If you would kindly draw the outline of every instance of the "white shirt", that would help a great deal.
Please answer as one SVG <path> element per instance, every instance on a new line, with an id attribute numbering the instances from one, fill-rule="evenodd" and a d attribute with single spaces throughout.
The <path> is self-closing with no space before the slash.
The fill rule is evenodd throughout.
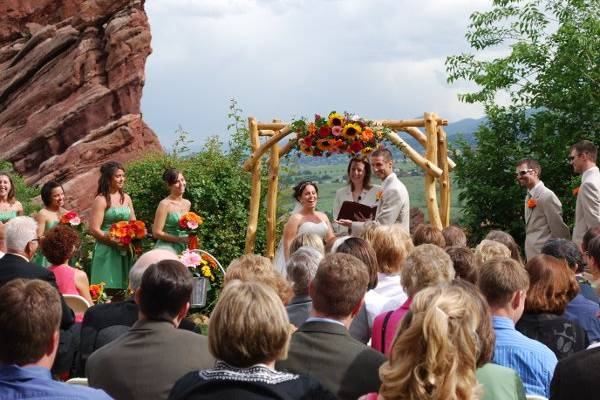
<path id="1" fill-rule="evenodd" d="M 378 273 L 378 285 L 373 289 L 368 291 L 365 296 L 365 306 L 367 313 L 369 328 L 372 329 L 374 318 L 379 314 L 387 311 L 394 310 L 402 305 L 408 298 L 402 287 L 401 282 L 400 275 L 387 275 L 382 273 Z"/>

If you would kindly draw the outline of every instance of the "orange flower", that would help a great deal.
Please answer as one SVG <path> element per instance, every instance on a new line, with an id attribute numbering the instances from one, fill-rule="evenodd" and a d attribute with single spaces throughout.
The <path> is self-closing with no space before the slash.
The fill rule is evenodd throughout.
<path id="1" fill-rule="evenodd" d="M 577 196 L 579 192 L 580 187 L 579 186 L 577 187 L 572 190 L 573 196 Z"/>
<path id="2" fill-rule="evenodd" d="M 200 216 L 193 212 L 187 212 L 180 217 L 179 224 L 180 228 L 188 230 L 193 230 L 197 229 L 199 225 L 203 224 L 203 220 Z"/>
<path id="3" fill-rule="evenodd" d="M 527 202 L 527 204 L 528 208 L 532 209 L 536 207 L 537 205 L 537 200 L 534 198 L 530 198 Z"/>
<path id="4" fill-rule="evenodd" d="M 315 133 L 316 131 L 316 125 L 313 123 L 309 123 L 307 129 L 308 131 L 311 135 Z"/>
<path id="5" fill-rule="evenodd" d="M 364 130 L 362 133 L 362 140 L 367 142 L 372 140 L 374 135 L 373 136 L 373 132 L 371 128 L 368 127 L 364 129 Z"/>
<path id="6" fill-rule="evenodd" d="M 381 199 L 383 195 L 383 191 L 381 190 L 377 192 L 376 193 L 376 201 L 382 200 Z"/>
<path id="7" fill-rule="evenodd" d="M 137 239 L 143 239 L 146 235 L 146 227 L 144 222 L 139 220 L 134 220 L 136 221 L 131 221 L 130 226 L 133 233 L 133 237 Z"/>

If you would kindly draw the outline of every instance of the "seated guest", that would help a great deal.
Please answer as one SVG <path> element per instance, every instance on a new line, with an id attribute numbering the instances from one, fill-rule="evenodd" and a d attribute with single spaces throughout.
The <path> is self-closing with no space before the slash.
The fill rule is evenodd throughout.
<path id="1" fill-rule="evenodd" d="M 294 373 L 305 373 L 316 378 L 340 400 L 355 399 L 363 394 L 378 390 L 380 383 L 378 368 L 386 360 L 383 355 L 352 338 L 348 331 L 352 319 L 359 310 L 367 288 L 368 274 L 362 261 L 351 255 L 337 253 L 327 255 L 321 262 L 309 290 L 313 303 L 313 314 L 292 336 L 287 359 L 277 362 L 277 368 Z"/>
<path id="2" fill-rule="evenodd" d="M 509 233 L 499 230 L 492 230 L 486 235 L 485 239 L 489 240 L 493 240 L 503 244 L 510 250 L 511 254 L 511 258 L 520 263 L 523 264 L 523 259 L 521 255 L 521 250 L 519 246 L 514 239 Z"/>
<path id="3" fill-rule="evenodd" d="M 0 287 L 14 278 L 39 279 L 47 282 L 56 288 L 56 280 L 54 274 L 46 269 L 29 261 L 34 255 L 38 247 L 37 238 L 37 223 L 31 217 L 19 216 L 13 218 L 4 225 L 6 239 L 7 253 L 0 260 Z M 60 295 L 62 310 L 60 340 L 58 351 L 52 371 L 56 374 L 69 371 L 72 365 L 74 354 L 78 344 L 80 324 L 74 324 L 74 314 Z"/>
<path id="4" fill-rule="evenodd" d="M 303 246 L 292 253 L 286 267 L 287 271 L 287 278 L 292 281 L 293 285 L 294 296 L 286 307 L 290 323 L 298 327 L 309 317 L 309 312 L 312 305 L 312 301 L 309 295 L 308 290 L 309 285 L 315 275 L 319 263 L 323 257 L 321 253 L 309 246 Z"/>
<path id="5" fill-rule="evenodd" d="M 406 259 L 402 267 L 401 278 L 404 290 L 408 295 L 406 302 L 398 308 L 381 314 L 376 317 L 374 322 L 371 346 L 382 353 L 389 355 L 389 351 L 401 320 L 408 311 L 414 297 L 418 292 L 428 287 L 450 282 L 454 279 L 455 274 L 450 257 L 442 248 L 432 244 L 423 244 L 415 248 Z"/>
<path id="6" fill-rule="evenodd" d="M 217 360 L 213 368 L 188 373 L 176 382 L 169 397 L 170 400 L 244 399 L 334 399 L 333 394 L 328 391 L 317 381 L 307 376 L 275 371 L 275 361 L 286 356 L 289 340 L 289 323 L 286 312 L 279 298 L 272 289 L 258 282 L 242 282 L 235 279 L 225 287 L 211 316 L 208 335 L 210 352 Z"/>
<path id="7" fill-rule="evenodd" d="M 445 249 L 447 254 L 449 255 L 453 263 L 456 278 L 459 278 L 477 285 L 479 276 L 479 269 L 476 264 L 474 252 L 469 247 L 455 246 L 450 246 Z"/>
<path id="8" fill-rule="evenodd" d="M 600 225 L 597 225 L 588 229 L 584 236 L 580 245 L 583 256 L 585 260 L 589 263 L 588 249 L 590 241 L 592 240 L 600 235 Z M 599 284 L 598 278 L 593 278 L 588 272 L 588 278 L 594 280 L 593 287 L 596 288 L 596 292 L 598 290 Z"/>
<path id="9" fill-rule="evenodd" d="M 478 266 L 480 266 L 489 260 L 496 258 L 510 258 L 511 251 L 503 244 L 497 241 L 484 239 L 478 245 L 475 250 L 475 261 Z"/>
<path id="10" fill-rule="evenodd" d="M 135 300 L 139 307 L 139 319 L 128 332 L 94 352 L 87 361 L 86 372 L 90 386 L 104 389 L 110 395 L 116 399 L 166 399 L 173 385 L 178 378 L 193 370 L 210 368 L 214 361 L 208 352 L 207 337 L 177 328 L 189 310 L 192 287 L 192 276 L 186 266 L 176 260 L 164 260 L 149 266 L 143 275 L 140 287 L 135 291 Z"/>
<path id="11" fill-rule="evenodd" d="M 66 384 L 53 380 L 50 371 L 58 349 L 59 339 L 59 328 L 61 317 L 61 301 L 58 292 L 49 283 L 36 279 L 32 280 L 16 279 L 7 283 L 0 288 L 0 356 L 0 398 L 5 399 L 111 399 L 102 391 L 82 386 Z"/>
<path id="12" fill-rule="evenodd" d="M 550 383 L 557 359 L 553 352 L 545 345 L 522 334 L 515 329 L 515 324 L 520 318 L 523 312 L 527 290 L 529 286 L 529 277 L 523 266 L 518 262 L 509 258 L 496 258 L 484 263 L 481 267 L 479 285 L 481 291 L 488 303 L 492 314 L 492 322 L 496 336 L 496 343 L 494 351 L 493 362 L 515 370 L 519 375 L 524 385 L 526 394 L 548 397 Z"/>
<path id="13" fill-rule="evenodd" d="M 81 328 L 81 337 L 79 349 L 79 359 L 77 365 L 77 376 L 85 376 L 85 366 L 88 358 L 94 351 L 124 334 L 138 320 L 139 308 L 132 296 L 122 301 L 94 305 L 86 310 Z M 150 265 L 163 260 L 178 260 L 177 256 L 170 250 L 158 248 L 148 251 L 139 257 L 129 272 L 129 291 L 134 292 L 140 287 L 143 274 Z M 185 319 L 180 324 L 179 329 L 194 330 L 195 326 L 191 321 Z"/>
<path id="14" fill-rule="evenodd" d="M 600 381 L 598 378 L 598 370 L 600 367 L 600 347 L 596 346 L 594 347 L 590 346 L 590 349 L 576 353 L 559 361 L 555 370 L 550 389 L 550 399 L 555 400 L 596 400 L 600 391 Z"/>
<path id="15" fill-rule="evenodd" d="M 454 225 L 451 225 L 443 228 L 442 233 L 444 237 L 445 241 L 447 247 L 454 246 L 460 246 L 467 247 L 467 240 L 465 232 L 460 228 Z"/>
<path id="16" fill-rule="evenodd" d="M 430 287 L 418 293 L 410 307 L 411 311 L 402 322 L 396 338 L 391 348 L 389 361 L 380 368 L 382 383 L 379 395 L 382 399 L 479 399 L 480 388 L 475 375 L 478 360 L 479 342 L 476 332 L 481 315 L 478 311 L 476 302 L 468 292 L 458 286 Z"/>
<path id="17" fill-rule="evenodd" d="M 290 254 L 292 254 L 301 247 L 306 246 L 313 248 L 323 255 L 325 254 L 325 249 L 323 239 L 317 235 L 313 233 L 303 233 L 298 235 L 291 241 L 290 246 Z"/>
<path id="18" fill-rule="evenodd" d="M 339 245 L 335 252 L 353 255 L 363 262 L 367 268 L 369 275 L 369 281 L 367 287 L 367 293 L 376 287 L 378 283 L 378 265 L 376 256 L 372 246 L 366 240 L 356 237 L 349 237 Z M 353 320 L 349 329 L 351 336 L 365 344 L 368 343 L 371 337 L 371 330 L 369 327 L 368 317 L 365 302 Z"/>
<path id="19" fill-rule="evenodd" d="M 72 256 L 80 244 L 79 234 L 72 228 L 62 225 L 59 225 L 47 231 L 45 235 L 40 242 L 41 251 L 43 255 L 51 264 L 48 268 L 55 276 L 59 291 L 63 294 L 68 294 L 81 295 L 91 306 L 93 303 L 89 289 L 89 281 L 87 275 L 84 271 L 69 266 L 68 261 Z M 80 323 L 83 319 L 83 313 L 75 315 L 75 321 Z"/>
<path id="20" fill-rule="evenodd" d="M 551 349 L 559 360 L 573 353 L 587 348 L 588 344 L 587 336 L 583 328 L 577 324 L 568 320 L 562 316 L 567 304 L 575 297 L 579 290 L 574 274 L 567 266 L 565 261 L 548 255 L 540 254 L 529 260 L 525 267 L 529 276 L 530 284 L 525 302 L 525 312 L 516 325 L 516 329 L 528 337 L 539 341 Z"/>
<path id="21" fill-rule="evenodd" d="M 446 242 L 444 236 L 440 230 L 432 225 L 426 224 L 419 224 L 412 235 L 413 239 L 413 243 L 415 247 L 424 244 L 432 244 L 442 248 L 446 247 Z"/>
<path id="22" fill-rule="evenodd" d="M 566 261 L 570 269 L 574 271 L 578 283 L 581 290 L 580 294 L 587 299 L 596 303 L 600 303 L 600 300 L 595 290 L 584 276 L 584 269 L 586 265 L 578 246 L 572 241 L 560 238 L 561 239 L 553 239 L 549 240 L 543 245 L 541 253 L 549 255 Z M 595 228 L 591 228 L 584 236 L 582 247 L 587 246 L 590 241 L 586 241 L 587 234 Z"/>

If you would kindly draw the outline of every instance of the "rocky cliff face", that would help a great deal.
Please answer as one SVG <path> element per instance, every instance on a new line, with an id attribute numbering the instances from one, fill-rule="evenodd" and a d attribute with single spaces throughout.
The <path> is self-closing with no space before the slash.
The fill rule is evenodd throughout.
<path id="1" fill-rule="evenodd" d="M 143 121 L 140 108 L 146 58 L 151 52 L 151 33 L 142 0 L 3 0 L 0 4 L 0 159 L 9 160 L 17 171 L 23 175 L 28 183 L 41 185 L 51 179 L 62 183 L 67 196 L 67 207 L 85 211 L 90 205 L 95 195 L 99 165 L 110 160 L 125 162 L 138 158 L 144 152 L 163 151 L 155 134 Z"/>

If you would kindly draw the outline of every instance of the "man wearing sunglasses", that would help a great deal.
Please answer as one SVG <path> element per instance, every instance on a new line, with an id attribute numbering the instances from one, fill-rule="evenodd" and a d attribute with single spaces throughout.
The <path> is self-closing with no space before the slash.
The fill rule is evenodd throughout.
<path id="1" fill-rule="evenodd" d="M 591 142 L 587 140 L 582 140 L 571 147 L 568 159 L 575 172 L 581 174 L 581 184 L 577 192 L 577 196 L 575 216 L 575 223 L 572 240 L 580 246 L 584 235 L 589 228 L 600 225 L 600 171 L 596 165 L 597 153 L 597 147 Z"/>
<path id="2" fill-rule="evenodd" d="M 552 190 L 548 189 L 540 179 L 541 171 L 541 165 L 535 160 L 527 158 L 518 162 L 516 168 L 516 178 L 519 184 L 527 189 L 524 212 L 526 227 L 525 253 L 528 260 L 539 254 L 545 242 L 550 239 L 557 238 L 569 239 L 570 231 L 563 221 L 562 216 L 562 204 Z"/>

